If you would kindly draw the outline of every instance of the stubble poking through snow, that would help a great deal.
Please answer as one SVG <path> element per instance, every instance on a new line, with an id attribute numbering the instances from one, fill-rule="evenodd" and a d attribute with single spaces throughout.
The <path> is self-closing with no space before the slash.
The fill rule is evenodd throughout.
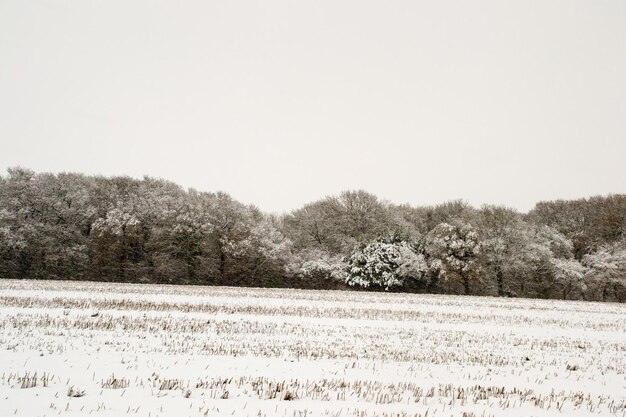
<path id="1" fill-rule="evenodd" d="M 626 305 L 613 304 L 377 293 L 140 285 L 0 280 L 0 415 L 26 416 L 116 416 L 123 415 L 156 416 L 188 415 L 195 416 L 550 416 L 625 415 Z"/>

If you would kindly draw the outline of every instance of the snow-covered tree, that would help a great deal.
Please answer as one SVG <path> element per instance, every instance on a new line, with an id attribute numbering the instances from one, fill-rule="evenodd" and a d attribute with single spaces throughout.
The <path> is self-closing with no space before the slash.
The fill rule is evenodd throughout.
<path id="1" fill-rule="evenodd" d="M 587 288 L 583 278 L 586 272 L 586 268 L 581 263 L 574 259 L 553 258 L 549 259 L 552 266 L 552 273 L 554 280 L 562 289 L 562 293 L 563 299 L 567 299 L 571 296 L 572 292 L 576 292 L 580 298 Z"/>
<path id="2" fill-rule="evenodd" d="M 515 232 L 515 244 L 514 249 L 507 258 L 508 264 L 504 270 L 518 283 L 519 292 L 529 296 L 545 297 L 580 298 L 585 289 L 584 280 L 585 268 L 573 257 L 572 242 L 560 232 L 555 229 L 545 225 L 529 224 L 522 222 Z"/>
<path id="3" fill-rule="evenodd" d="M 622 302 L 626 301 L 626 240 L 614 242 L 613 244 L 602 245 L 596 252 L 585 255 L 582 261 L 583 265 L 587 267 L 587 272 L 585 278 L 586 283 L 589 288 L 588 294 L 590 299 L 604 301 L 618 301 Z"/>
<path id="4" fill-rule="evenodd" d="M 440 260 L 442 267 L 442 275 L 444 279 L 448 279 L 454 274 L 458 276 L 462 282 L 465 293 L 469 295 L 472 281 L 478 279 L 479 266 L 477 261 L 480 250 L 480 244 L 478 235 L 474 228 L 469 224 L 457 222 L 453 224 L 447 223 L 440 223 L 429 233 L 428 252 L 432 258 Z"/>
<path id="5" fill-rule="evenodd" d="M 396 239 L 380 239 L 355 249 L 348 260 L 348 277 L 346 282 L 350 285 L 355 285 L 365 287 L 375 286 L 388 290 L 393 287 L 400 287 L 408 280 L 424 280 L 430 270 L 424 254 L 418 252 L 414 246 L 407 242 Z"/>
<path id="6" fill-rule="evenodd" d="M 99 236 L 107 235 L 120 236 L 124 235 L 129 229 L 136 227 L 140 224 L 140 220 L 135 215 L 117 207 L 108 211 L 103 217 L 96 219 L 92 226 L 92 232 Z"/>
<path id="7" fill-rule="evenodd" d="M 495 206 L 483 206 L 479 213 L 478 220 L 481 239 L 481 260 L 484 268 L 482 272 L 486 278 L 495 281 L 499 296 L 520 293 L 520 285 L 525 286 L 525 291 L 529 291 L 532 286 L 539 296 L 547 296 L 545 291 L 558 290 L 567 296 L 576 291 L 579 295 L 584 289 L 583 280 L 584 268 L 577 262 L 573 260 L 573 247 L 572 242 L 556 230 L 548 226 L 525 223 L 520 214 L 511 209 Z"/>
<path id="8" fill-rule="evenodd" d="M 348 276 L 347 262 L 342 256 L 330 254 L 329 252 L 317 249 L 299 252 L 293 256 L 287 268 L 293 273 L 305 279 L 331 280 L 338 282 L 345 282 Z"/>
<path id="9" fill-rule="evenodd" d="M 391 220 L 388 205 L 370 193 L 361 190 L 357 191 L 346 191 L 337 196 L 330 196 L 318 201 L 308 204 L 285 217 L 286 235 L 293 241 L 295 250 L 302 250 L 314 248 L 344 255 L 348 255 L 354 246 L 360 242 L 372 240 L 384 233 L 390 228 Z"/>
<path id="10" fill-rule="evenodd" d="M 526 225 L 523 222 L 519 213 L 506 207 L 485 205 L 480 210 L 478 215 L 479 231 L 481 242 L 481 259 L 484 266 L 483 271 L 487 279 L 495 281 L 498 296 L 513 295 L 512 285 L 515 271 L 521 266 L 517 263 L 522 260 L 518 255 L 526 243 L 524 231 Z"/>
<path id="11" fill-rule="evenodd" d="M 70 278 L 75 279 L 84 276 L 88 262 L 86 245 L 87 241 L 84 232 L 87 228 L 92 211 L 88 204 L 88 181 L 84 176 L 75 174 L 36 174 L 32 171 L 21 168 L 8 169 L 8 177 L 0 179 L 0 271 L 4 277 L 29 278 Z"/>
<path id="12" fill-rule="evenodd" d="M 536 224 L 549 226 L 557 230 L 573 242 L 573 253 L 578 260 L 582 259 L 585 255 L 597 251 L 600 247 L 621 241 L 626 235 L 626 194 L 608 194 L 610 195 L 573 200 L 562 200 L 539 202 L 529 214 L 528 219 Z"/>
<path id="13" fill-rule="evenodd" d="M 161 202 L 147 217 L 152 219 L 153 225 L 148 243 L 148 248 L 151 253 L 151 262 L 154 266 L 154 272 L 160 282 L 201 282 L 205 279 L 210 249 L 210 236 L 213 230 L 209 211 L 211 207 L 209 198 L 204 194 L 191 191 L 185 198 L 181 198 L 171 201 L 167 194 L 155 195 L 154 198 Z"/>
<path id="14" fill-rule="evenodd" d="M 583 264 L 589 268 L 593 272 L 626 270 L 626 241 L 617 244 L 600 247 L 598 251 L 584 256 L 583 259 Z"/>

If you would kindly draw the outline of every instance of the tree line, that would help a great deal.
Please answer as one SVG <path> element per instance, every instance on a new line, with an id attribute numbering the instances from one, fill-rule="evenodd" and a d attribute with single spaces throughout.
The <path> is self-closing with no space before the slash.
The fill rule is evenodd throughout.
<path id="1" fill-rule="evenodd" d="M 266 214 L 253 205 L 245 205 L 224 194 L 186 190 L 164 179 L 90 176 L 74 173 L 38 173 L 20 167 L 9 169 L 0 179 L 0 278 L 92 280 L 126 282 L 370 290 L 614 301 L 626 302 L 626 194 L 617 194 L 580 199 L 539 202 L 528 214 L 507 207 L 491 205 L 474 208 L 459 199 L 434 206 L 397 205 L 381 200 L 366 191 L 348 191 L 313 202 L 284 215 Z"/>

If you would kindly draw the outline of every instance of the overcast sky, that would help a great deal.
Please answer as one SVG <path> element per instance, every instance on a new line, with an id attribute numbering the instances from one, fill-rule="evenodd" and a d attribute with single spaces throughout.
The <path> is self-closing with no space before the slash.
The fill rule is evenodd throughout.
<path id="1" fill-rule="evenodd" d="M 462 198 L 477 206 L 485 202 L 504 204 L 526 211 L 538 200 L 579 197 L 626 191 L 626 2 L 622 0 L 427 1 L 301 0 L 276 1 L 34 0 L 0 0 L 0 170 L 19 165 L 39 171 L 76 171 L 91 174 L 162 177 L 203 191 L 225 190 L 239 200 L 280 213 L 344 189 L 365 189 L 393 202 L 420 205 Z"/>

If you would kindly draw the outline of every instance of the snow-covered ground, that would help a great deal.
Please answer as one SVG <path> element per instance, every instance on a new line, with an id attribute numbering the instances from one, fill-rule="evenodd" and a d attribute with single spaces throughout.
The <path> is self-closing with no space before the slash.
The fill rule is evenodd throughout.
<path id="1" fill-rule="evenodd" d="M 620 304 L 378 293 L 114 284 L 71 282 L 0 280 L 0 416 L 329 416 L 553 416 L 626 415 L 626 306 Z"/>

